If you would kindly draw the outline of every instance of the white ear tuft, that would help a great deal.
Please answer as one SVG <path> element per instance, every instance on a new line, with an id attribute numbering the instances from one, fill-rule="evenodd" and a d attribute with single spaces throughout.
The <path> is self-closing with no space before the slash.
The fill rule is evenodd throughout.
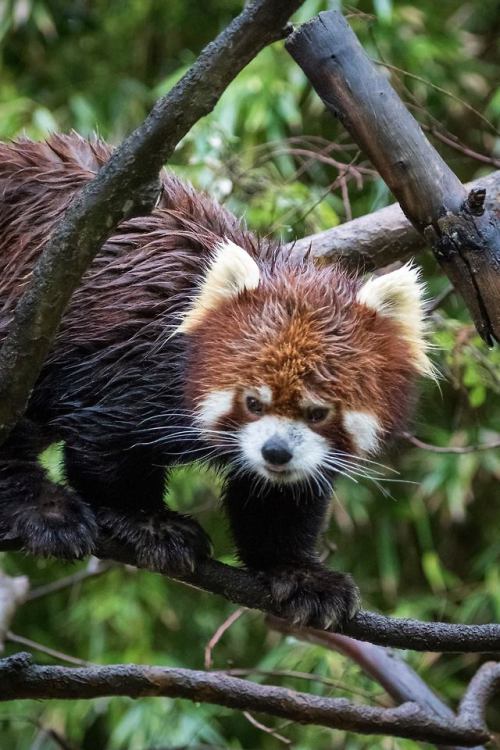
<path id="1" fill-rule="evenodd" d="M 400 268 L 385 275 L 371 278 L 361 287 L 357 295 L 358 301 L 376 311 L 381 315 L 390 318 L 398 323 L 414 357 L 414 365 L 421 374 L 435 378 L 435 370 L 427 355 L 427 351 L 429 347 L 426 337 L 426 329 L 423 305 L 425 288 L 420 279 L 420 270 L 410 262 Z"/>
<path id="2" fill-rule="evenodd" d="M 215 248 L 213 259 L 203 282 L 190 308 L 185 314 L 182 322 L 176 331 L 184 333 L 189 333 L 199 326 L 207 312 L 214 309 L 224 301 L 235 297 L 243 291 L 255 289 L 259 285 L 260 274 L 258 266 L 254 259 L 242 248 L 230 240 L 224 239 Z"/>

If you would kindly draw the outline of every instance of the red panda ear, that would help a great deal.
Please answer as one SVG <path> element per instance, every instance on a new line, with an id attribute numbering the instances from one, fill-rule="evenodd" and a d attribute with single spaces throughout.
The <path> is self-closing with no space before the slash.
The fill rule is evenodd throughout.
<path id="1" fill-rule="evenodd" d="M 206 275 L 190 307 L 185 314 L 177 332 L 190 333 L 201 324 L 207 312 L 216 308 L 223 302 L 236 296 L 245 290 L 252 290 L 258 286 L 260 278 L 259 267 L 253 258 L 242 248 L 226 238 L 217 245 Z"/>
<path id="2" fill-rule="evenodd" d="M 425 288 L 420 279 L 420 270 L 410 262 L 390 273 L 369 279 L 358 291 L 357 298 L 359 302 L 376 311 L 382 316 L 392 319 L 399 324 L 403 337 L 410 348 L 415 368 L 423 375 L 435 377 L 435 371 L 427 355 L 429 346 L 426 336 L 426 330 L 424 310 L 424 296 Z"/>

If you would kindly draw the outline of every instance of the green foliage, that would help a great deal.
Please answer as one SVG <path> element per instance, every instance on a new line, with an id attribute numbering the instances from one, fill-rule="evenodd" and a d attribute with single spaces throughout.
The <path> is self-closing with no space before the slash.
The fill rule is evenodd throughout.
<path id="1" fill-rule="evenodd" d="M 157 97 L 168 90 L 198 52 L 242 6 L 240 0 L 208 0 L 202 5 L 192 0 L 10 0 L 1 6 L 0 138 L 24 133 L 39 139 L 54 129 L 98 132 L 115 143 L 140 122 Z M 401 616 L 469 622 L 500 620 L 499 507 L 500 452 L 493 450 L 461 454 L 444 454 L 421 450 L 401 442 L 383 461 L 398 472 L 384 471 L 386 482 L 339 483 L 333 504 L 328 550 L 336 541 L 335 565 L 353 572 L 360 585 L 366 606 Z M 220 199 L 257 230 L 290 238 L 316 232 L 389 203 L 392 199 L 380 179 L 375 179 L 339 125 L 327 115 L 279 43 L 261 53 L 236 79 L 215 109 L 188 134 L 173 157 L 171 167 Z M 500 69 L 494 48 L 500 25 L 496 0 L 406 3 L 398 0 L 358 0 L 346 10 L 363 13 L 351 19 L 370 55 L 408 73 L 392 71 L 392 81 L 424 125 L 486 156 L 497 148 L 500 95 L 495 89 Z M 234 607 L 224 600 L 192 590 L 149 573 L 115 567 L 101 576 L 21 607 L 13 627 L 16 632 L 58 650 L 98 663 L 137 662 L 202 668 L 206 642 Z M 155 747 L 200 746 L 273 750 L 281 744 L 233 711 L 181 701 L 106 699 L 89 702 L 18 703 L 0 706 L 0 746 L 15 750 L 53 750 L 57 745 L 42 727 L 54 729 L 81 750 L 144 750 Z M 451 295 L 432 317 L 435 358 L 443 377 L 424 386 L 414 430 L 422 440 L 441 446 L 485 443 L 498 433 L 500 421 L 500 352 L 490 351 L 480 342 L 460 301 Z M 277 676 L 274 681 L 300 689 L 369 702 L 380 700 L 381 690 L 344 657 L 267 632 L 259 613 L 245 613 L 224 636 L 214 652 L 214 666 L 307 672 L 339 682 L 343 687 Z M 193 512 L 212 535 L 218 557 L 232 562 L 232 549 L 217 503 L 219 482 L 209 473 L 190 466 L 174 473 L 169 497 L 176 507 Z M 416 743 L 363 737 L 268 721 L 299 750 L 415 749 Z M 408 655 L 412 665 L 449 701 L 457 700 L 478 659 Z M 8 554 L 3 561 L 9 573 L 27 573 L 35 586 L 82 568 Z M 471 179 L 493 167 L 437 140 L 436 145 L 462 179 Z M 438 295 L 447 284 L 429 256 L 422 259 L 431 295 Z M 328 5 L 320 0 L 307 0 L 299 16 L 304 20 Z M 57 473 L 57 448 L 43 459 Z M 342 174 L 348 178 L 349 203 L 342 194 Z M 354 173 L 344 167 L 353 162 L 369 171 Z M 54 660 L 40 653 L 41 662 Z"/>

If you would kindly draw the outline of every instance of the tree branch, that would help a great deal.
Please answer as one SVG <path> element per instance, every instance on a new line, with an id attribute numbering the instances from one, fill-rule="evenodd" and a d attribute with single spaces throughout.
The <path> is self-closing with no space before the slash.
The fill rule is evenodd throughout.
<path id="1" fill-rule="evenodd" d="M 460 625 L 434 622 L 428 623 L 408 619 L 392 618 L 362 610 L 346 626 L 344 632 L 351 637 L 376 644 L 419 651 L 489 653 L 500 651 L 500 624 L 470 625 Z M 213 559 L 200 562 L 195 571 L 188 576 L 174 579 L 199 589 L 222 596 L 235 604 L 279 616 L 279 612 L 273 611 L 268 590 L 264 582 L 243 569 L 230 566 Z M 107 538 L 99 543 L 94 553 L 98 557 L 132 565 L 138 565 L 131 548 L 118 545 Z M 16 539 L 0 539 L 0 551 L 21 549 L 20 542 Z"/>
<path id="2" fill-rule="evenodd" d="M 416 447 L 425 450 L 436 453 L 445 454 L 465 454 L 500 448 L 500 439 L 485 443 L 481 443 L 472 445 L 458 446 L 448 445 L 450 446 L 440 446 L 428 443 L 421 440 L 410 433 L 405 432 L 401 434 L 406 440 Z"/>
<path id="3" fill-rule="evenodd" d="M 367 642 L 360 642 L 342 634 L 316 630 L 311 628 L 298 628 L 278 618 L 268 617 L 267 622 L 271 628 L 304 641 L 325 647 L 343 654 L 358 664 L 363 671 L 379 683 L 396 702 L 414 702 L 423 709 L 446 720 L 453 720 L 455 713 L 422 679 L 403 659 L 389 649 Z M 447 747 L 447 750 L 462 750 L 463 746 Z M 479 724 L 468 719 L 466 723 Z M 482 746 L 475 750 L 485 750 Z"/>
<path id="4" fill-rule="evenodd" d="M 494 694 L 500 691 L 500 662 L 487 662 L 481 666 L 470 682 L 459 709 L 459 716 L 460 720 L 471 726 L 484 727 L 487 704 Z"/>
<path id="5" fill-rule="evenodd" d="M 500 341 L 500 223 L 494 212 L 485 208 L 485 191 L 480 188 L 468 192 L 427 139 L 419 125 L 404 105 L 386 78 L 369 59 L 343 16 L 338 11 L 327 11 L 320 14 L 294 32 L 287 40 L 286 47 L 294 59 L 302 68 L 328 109 L 339 118 L 357 143 L 373 163 L 399 202 L 405 215 L 431 245 L 440 264 L 465 300 L 480 335 L 490 344 L 495 340 Z"/>
<path id="6" fill-rule="evenodd" d="M 309 253 L 313 257 L 324 263 L 341 262 L 356 271 L 381 268 L 397 261 L 405 261 L 423 251 L 426 246 L 426 241 L 405 216 L 399 204 L 393 204 L 369 214 L 316 234 L 310 235 L 286 244 L 284 249 L 292 255 L 301 257 Z M 500 199 L 500 170 L 465 185 L 467 191 L 482 187 L 486 189 L 486 208 L 490 211 L 498 211 Z"/>
<path id="7" fill-rule="evenodd" d="M 181 139 L 199 119 L 211 111 L 228 85 L 248 62 L 268 44 L 287 35 L 283 25 L 304 0 L 253 0 L 215 40 L 206 47 L 188 72 L 167 95 L 158 101 L 147 118 L 116 150 L 94 179 L 81 190 L 53 231 L 34 270 L 31 283 L 19 302 L 7 336 L 0 352 L 0 441 L 4 440 L 25 410 L 28 400 L 72 293 L 78 285 L 84 272 L 106 239 L 121 220 L 150 212 L 158 195 L 158 173 Z"/>
<path id="8" fill-rule="evenodd" d="M 488 741 L 490 737 L 486 727 L 470 726 L 462 720 L 447 721 L 436 716 L 430 716 L 414 703 L 405 703 L 394 708 L 383 708 L 353 704 L 344 699 L 323 697 L 272 686 L 265 686 L 221 674 L 192 670 L 130 665 L 96 666 L 75 669 L 58 666 L 32 666 L 30 654 L 18 654 L 0 661 L 0 700 L 57 698 L 65 700 L 111 696 L 184 698 L 198 702 L 211 703 L 245 711 L 255 711 L 305 724 L 315 724 L 331 728 L 370 734 L 385 734 L 433 743 L 459 743 L 469 747 Z"/>

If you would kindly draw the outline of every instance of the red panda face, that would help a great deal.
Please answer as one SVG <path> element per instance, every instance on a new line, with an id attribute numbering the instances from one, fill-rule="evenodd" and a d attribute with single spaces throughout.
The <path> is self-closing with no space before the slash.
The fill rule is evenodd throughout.
<path id="1" fill-rule="evenodd" d="M 414 382 L 419 372 L 430 373 L 422 327 L 421 290 L 415 270 L 409 267 L 363 284 L 336 267 L 317 269 L 312 263 L 292 264 L 285 259 L 259 266 L 242 248 L 226 243 L 220 247 L 192 309 L 186 315 L 180 329 L 190 336 L 186 397 L 201 433 L 242 469 L 274 482 L 315 481 L 319 483 L 332 472 L 349 473 L 359 458 L 376 453 L 387 438 L 404 424 L 412 399 Z"/>

